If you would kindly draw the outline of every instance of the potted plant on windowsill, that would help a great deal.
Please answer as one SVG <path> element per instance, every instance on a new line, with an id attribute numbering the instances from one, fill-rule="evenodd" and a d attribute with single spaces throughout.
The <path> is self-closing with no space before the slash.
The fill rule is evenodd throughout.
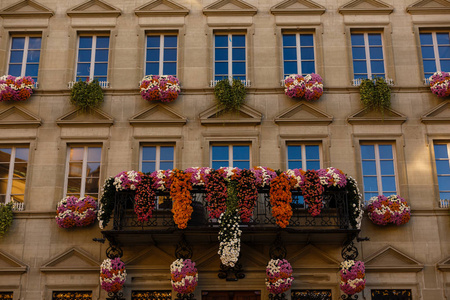
<path id="1" fill-rule="evenodd" d="M 29 76 L 25 77 L 16 77 L 9 75 L 5 75 L 0 78 L 0 102 L 5 101 L 24 101 L 28 99 L 31 95 L 33 91 L 34 84 L 34 80 Z"/>
<path id="2" fill-rule="evenodd" d="M 391 90 L 385 78 L 381 77 L 375 77 L 372 79 L 366 79 L 362 80 L 359 88 L 360 90 L 360 98 L 362 103 L 364 107 L 370 110 L 378 110 L 383 113 L 386 108 L 387 110 L 390 106 Z"/>
<path id="3" fill-rule="evenodd" d="M 71 103 L 79 108 L 83 111 L 87 111 L 91 109 L 99 107 L 102 103 L 104 99 L 103 92 L 98 80 L 94 79 L 93 81 L 79 81 L 74 84 L 71 90 L 70 99 Z"/>
<path id="4" fill-rule="evenodd" d="M 429 79 L 430 84 L 430 88 L 433 94 L 437 95 L 438 97 L 442 98 L 450 96 L 450 73 L 446 72 L 442 72 L 438 71 L 433 74 Z"/>
<path id="5" fill-rule="evenodd" d="M 179 80 L 175 76 L 169 75 L 146 75 L 142 80 L 140 86 L 140 91 L 142 98 L 148 101 L 172 102 L 176 100 L 181 90 Z"/>
<path id="6" fill-rule="evenodd" d="M 219 81 L 215 86 L 214 90 L 214 94 L 218 102 L 218 105 L 226 110 L 238 111 L 241 106 L 242 106 L 246 96 L 246 90 L 244 85 L 241 80 L 233 78 L 232 80 L 226 78 Z"/>

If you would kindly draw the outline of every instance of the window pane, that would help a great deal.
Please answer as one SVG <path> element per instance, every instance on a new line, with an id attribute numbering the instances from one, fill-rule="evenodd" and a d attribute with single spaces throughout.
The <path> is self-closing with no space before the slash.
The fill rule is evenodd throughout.
<path id="1" fill-rule="evenodd" d="M 440 199 L 450 199 L 450 193 L 448 192 L 441 192 L 440 195 Z"/>
<path id="2" fill-rule="evenodd" d="M 295 60 L 297 59 L 297 55 L 296 48 L 283 48 L 283 56 L 284 60 Z"/>
<path id="3" fill-rule="evenodd" d="M 450 60 L 441 60 L 441 70 L 450 70 Z"/>
<path id="4" fill-rule="evenodd" d="M 4 179 L 9 177 L 9 164 L 5 163 L 0 163 L 0 178 L 3 178 Z"/>
<path id="5" fill-rule="evenodd" d="M 214 169 L 218 169 L 222 167 L 227 167 L 229 166 L 229 162 L 227 161 L 213 161 L 212 164 L 212 168 Z"/>
<path id="6" fill-rule="evenodd" d="M 425 60 L 423 61 L 424 71 L 426 73 L 432 73 L 436 72 L 436 64 L 434 60 Z"/>
<path id="7" fill-rule="evenodd" d="M 146 161 L 150 160 L 155 161 L 156 159 L 156 147 L 152 146 L 146 146 L 142 148 L 142 160 Z"/>
<path id="8" fill-rule="evenodd" d="M 433 43 L 432 38 L 432 34 L 430 33 L 420 33 L 420 39 L 421 45 L 432 45 Z"/>
<path id="9" fill-rule="evenodd" d="M 177 50 L 175 49 L 165 49 L 164 52 L 164 61 L 176 61 L 177 59 Z"/>
<path id="10" fill-rule="evenodd" d="M 433 46 L 423 46 L 421 47 L 422 51 L 422 57 L 425 58 L 430 58 L 435 59 L 434 50 Z"/>
<path id="11" fill-rule="evenodd" d="M 381 162 L 380 160 L 380 164 L 381 174 L 384 175 L 395 175 L 394 168 L 393 160 L 382 160 Z"/>
<path id="12" fill-rule="evenodd" d="M 92 37 L 80 37 L 79 42 L 79 48 L 92 48 Z"/>
<path id="13" fill-rule="evenodd" d="M 156 167 L 156 163 L 154 162 L 143 162 L 142 165 L 142 171 L 143 173 L 154 172 Z"/>
<path id="14" fill-rule="evenodd" d="M 40 54 L 40 50 L 30 50 L 28 51 L 27 62 L 39 62 Z"/>
<path id="15" fill-rule="evenodd" d="M 171 160 L 171 162 L 174 158 L 174 147 L 170 146 L 161 146 L 160 149 L 160 159 L 163 160 Z"/>
<path id="16" fill-rule="evenodd" d="M 354 61 L 353 63 L 354 69 L 354 73 L 365 74 L 367 73 L 367 68 L 366 61 Z"/>
<path id="17" fill-rule="evenodd" d="M 21 178 L 25 179 L 26 178 L 27 170 L 27 163 L 16 163 L 14 164 L 13 177 L 16 178 Z"/>
<path id="18" fill-rule="evenodd" d="M 445 144 L 435 144 L 434 147 L 435 157 L 438 158 L 448 158 L 447 145 Z M 1 148 L 0 150 L 1 152 Z"/>
<path id="19" fill-rule="evenodd" d="M 105 36 L 97 36 L 97 43 L 96 48 L 109 48 L 109 37 Z"/>
<path id="20" fill-rule="evenodd" d="M 297 66 L 297 62 L 284 62 L 284 73 L 287 74 L 297 74 L 298 72 Z"/>
<path id="21" fill-rule="evenodd" d="M 439 52 L 439 56 L 441 59 L 444 58 L 450 58 L 450 46 L 439 46 L 438 48 Z"/>
<path id="22" fill-rule="evenodd" d="M 90 162 L 100 162 L 101 160 L 101 148 L 99 147 L 89 147 L 87 151 L 87 161 Z"/>
<path id="23" fill-rule="evenodd" d="M 358 45 L 364 45 L 364 35 L 362 34 L 351 34 L 351 42 L 353 46 Z"/>
<path id="24" fill-rule="evenodd" d="M 449 161 L 447 160 L 437 160 L 436 163 L 437 174 L 450 174 L 450 170 Z"/>
<path id="25" fill-rule="evenodd" d="M 164 39 L 164 46 L 167 47 L 177 47 L 177 36 L 173 35 L 174 36 L 165 36 Z"/>
<path id="26" fill-rule="evenodd" d="M 363 170 L 363 174 L 366 175 L 376 175 L 376 165 L 375 161 L 363 161 L 362 164 Z"/>
<path id="27" fill-rule="evenodd" d="M 148 48 L 153 47 L 160 47 L 160 36 L 148 36 L 147 39 L 147 46 Z"/>
<path id="28" fill-rule="evenodd" d="M 176 75 L 176 64 L 175 62 L 173 63 L 164 63 L 163 68 L 163 75 Z"/>
<path id="29" fill-rule="evenodd" d="M 233 75 L 238 75 L 245 74 L 245 62 L 233 62 L 232 65 L 233 71 Z"/>
<path id="30" fill-rule="evenodd" d="M 11 190 L 11 194 L 24 194 L 25 190 L 25 180 L 19 179 L 14 179 L 12 182 Z"/>
<path id="31" fill-rule="evenodd" d="M 10 63 L 22 63 L 23 57 L 23 51 L 11 51 L 10 56 Z"/>
<path id="32" fill-rule="evenodd" d="M 99 179 L 97 178 L 90 178 L 86 181 L 85 188 L 85 193 L 98 193 L 99 187 Z"/>
<path id="33" fill-rule="evenodd" d="M 27 64 L 25 75 L 26 76 L 36 77 L 38 75 L 38 71 L 39 65 L 37 64 L 29 64 L 28 66 Z"/>
<path id="34" fill-rule="evenodd" d="M 315 69 L 314 62 L 310 61 L 302 61 L 301 65 L 302 67 L 302 74 L 307 74 L 314 73 L 315 71 Z"/>
<path id="35" fill-rule="evenodd" d="M 370 50 L 370 58 L 373 59 L 383 59 L 383 52 L 381 47 L 371 47 Z"/>
<path id="36" fill-rule="evenodd" d="M 41 37 L 30 37 L 29 40 L 29 49 L 40 49 L 41 47 Z"/>
<path id="37" fill-rule="evenodd" d="M 78 195 L 81 191 L 81 178 L 70 178 L 68 179 L 67 194 L 78 193 Z"/>
<path id="38" fill-rule="evenodd" d="M 215 74 L 219 75 L 227 75 L 228 73 L 228 63 L 226 62 L 216 62 L 215 65 Z"/>
<path id="39" fill-rule="evenodd" d="M 228 49 L 224 48 L 216 48 L 215 51 L 215 60 L 228 60 Z"/>
<path id="40" fill-rule="evenodd" d="M 393 157 L 392 149 L 392 145 L 379 145 L 379 151 L 380 159 L 392 159 Z"/>
<path id="41" fill-rule="evenodd" d="M 81 62 L 90 62 L 91 60 L 91 50 L 79 50 L 78 55 L 78 61 Z"/>
<path id="42" fill-rule="evenodd" d="M 215 160 L 227 160 L 227 162 L 229 158 L 228 154 L 229 148 L 228 146 L 213 146 L 212 149 L 212 159 Z"/>
<path id="43" fill-rule="evenodd" d="M 147 63 L 146 66 L 146 74 L 149 75 L 158 75 L 159 73 L 159 63 Z"/>
<path id="44" fill-rule="evenodd" d="M 95 61 L 98 62 L 107 62 L 108 60 L 108 51 L 110 50 L 98 50 L 97 48 L 95 55 Z"/>
<path id="45" fill-rule="evenodd" d="M 226 35 L 216 35 L 215 38 L 215 47 L 228 47 L 228 36 Z"/>
<path id="46" fill-rule="evenodd" d="M 448 32 L 446 33 L 436 33 L 436 38 L 439 45 L 449 45 L 450 43 L 449 34 Z"/>
<path id="47" fill-rule="evenodd" d="M 95 76 L 106 76 L 107 74 L 107 66 L 109 66 L 105 63 L 95 63 L 94 77 Z"/>
<path id="48" fill-rule="evenodd" d="M 320 169 L 320 161 L 307 161 L 306 165 L 306 169 L 309 170 L 316 170 Z"/>
<path id="49" fill-rule="evenodd" d="M 82 175 L 82 164 L 81 162 L 79 163 L 70 163 L 69 166 L 69 177 L 81 177 Z"/>
<path id="50" fill-rule="evenodd" d="M 378 192 L 377 178 L 375 177 L 370 177 L 364 176 L 364 191 L 369 192 Z"/>
<path id="51" fill-rule="evenodd" d="M 319 146 L 317 145 L 307 145 L 305 146 L 306 158 L 307 160 L 312 159 L 320 159 L 319 148 Z"/>
<path id="52" fill-rule="evenodd" d="M 369 193 L 371 192 L 367 193 L 368 192 L 364 193 L 365 199 L 365 200 L 369 200 L 373 197 L 379 196 L 378 195 L 378 193 Z"/>
<path id="53" fill-rule="evenodd" d="M 249 160 L 249 146 L 233 146 L 233 159 L 236 160 Z"/>
<path id="54" fill-rule="evenodd" d="M 12 149 L 10 148 L 0 148 L 0 162 L 10 162 Z"/>
<path id="55" fill-rule="evenodd" d="M 371 68 L 372 74 L 384 74 L 384 62 L 382 61 L 371 61 Z"/>
<path id="56" fill-rule="evenodd" d="M 302 157 L 301 152 L 301 147 L 300 145 L 296 146 L 297 145 L 292 145 L 287 147 L 288 153 L 288 160 L 299 159 L 300 161 Z M 301 166 L 300 167 L 301 169 Z"/>
<path id="57" fill-rule="evenodd" d="M 375 33 L 371 34 L 370 32 L 368 35 L 369 44 L 370 46 L 377 45 L 382 45 L 381 34 Z"/>
<path id="58" fill-rule="evenodd" d="M 160 57 L 159 51 L 161 50 L 157 49 L 147 49 L 147 61 L 159 61 L 159 55 Z"/>
<path id="59" fill-rule="evenodd" d="M 160 165 L 160 169 L 164 170 L 173 169 L 173 162 L 161 162 Z"/>
<path id="60" fill-rule="evenodd" d="M 233 35 L 232 38 L 232 47 L 245 47 L 245 36 L 243 35 Z"/>
<path id="61" fill-rule="evenodd" d="M 438 180 L 439 188 L 440 191 L 450 191 L 450 176 L 438 176 Z"/>
<path id="62" fill-rule="evenodd" d="M 10 63 L 9 67 L 9 71 L 8 74 L 14 76 L 21 76 L 21 70 L 22 66 L 20 64 L 18 65 L 11 65 Z"/>
<path id="63" fill-rule="evenodd" d="M 248 161 L 236 161 L 238 162 L 233 162 L 233 167 L 243 169 L 249 169 L 250 167 L 250 165 Z"/>
<path id="64" fill-rule="evenodd" d="M 27 162 L 28 160 L 29 152 L 29 148 L 16 148 L 15 157 L 15 162 Z"/>
<path id="65" fill-rule="evenodd" d="M 84 152 L 84 148 L 78 147 L 72 147 L 70 150 L 70 161 L 82 161 L 83 159 Z"/>
<path id="66" fill-rule="evenodd" d="M 283 37 L 283 45 L 284 47 L 289 46 L 296 46 L 296 36 L 293 34 L 284 34 Z"/>
<path id="67" fill-rule="evenodd" d="M 314 59 L 314 48 L 310 47 L 304 48 L 306 47 L 302 47 L 301 50 L 301 56 L 302 60 L 305 59 Z"/>
<path id="68" fill-rule="evenodd" d="M 0 194 L 5 195 L 7 190 L 7 186 L 8 180 L 4 179 L 0 180 Z"/>
<path id="69" fill-rule="evenodd" d="M 300 161 L 289 161 L 288 164 L 288 169 L 302 169 L 302 162 Z"/>
<path id="70" fill-rule="evenodd" d="M 313 40 L 313 35 L 311 34 L 301 34 L 300 37 L 300 45 L 303 46 L 312 46 L 314 45 Z"/>
<path id="71" fill-rule="evenodd" d="M 90 72 L 90 63 L 78 63 L 77 68 L 77 76 L 89 76 Z"/>
<path id="72" fill-rule="evenodd" d="M 375 154 L 374 145 L 361 145 L 361 153 L 362 159 L 375 159 Z"/>
<path id="73" fill-rule="evenodd" d="M 99 177 L 100 171 L 100 163 L 96 163 L 90 162 L 92 163 L 87 163 L 87 170 L 86 176 L 89 177 Z"/>
<path id="74" fill-rule="evenodd" d="M 382 185 L 383 191 L 387 191 L 394 192 L 396 191 L 395 178 L 394 176 L 382 176 Z"/>
<path id="75" fill-rule="evenodd" d="M 245 48 L 233 48 L 232 51 L 232 60 L 245 60 Z"/>
<path id="76" fill-rule="evenodd" d="M 12 40 L 11 50 L 12 49 L 24 49 L 25 39 L 24 37 L 14 37 Z"/>

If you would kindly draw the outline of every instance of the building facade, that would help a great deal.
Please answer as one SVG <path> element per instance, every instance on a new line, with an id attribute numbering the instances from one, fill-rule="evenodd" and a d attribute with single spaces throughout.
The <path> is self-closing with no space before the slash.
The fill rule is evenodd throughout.
<path id="1" fill-rule="evenodd" d="M 86 292 L 88 299 L 104 299 L 108 296 L 99 286 L 99 268 L 114 238 L 119 245 L 129 274 L 123 291 L 126 299 L 158 299 L 137 294 L 159 292 L 177 297 L 171 290 L 169 266 L 175 258 L 174 252 L 182 231 L 115 235 L 112 223 L 102 231 L 96 226 L 67 230 L 58 227 L 55 221 L 56 204 L 67 195 L 99 197 L 104 180 L 123 171 L 222 166 L 316 169 L 334 167 L 355 178 L 366 201 L 379 194 L 400 194 L 412 207 L 411 222 L 402 226 L 376 226 L 365 216 L 360 230 L 320 234 L 317 230 L 281 231 L 281 236 L 296 278 L 287 297 L 294 299 L 315 299 L 300 293 L 322 292 L 330 299 L 339 299 L 339 265 L 349 232 L 371 240 L 354 240 L 360 259 L 366 263 L 366 287 L 359 299 L 450 299 L 450 277 L 449 198 L 450 109 L 448 100 L 433 96 L 425 81 L 434 71 L 450 71 L 450 2 L 446 0 L 315 0 L 218 0 L 193 1 L 187 0 L 71 1 L 49 0 L 0 0 L 0 71 L 4 74 L 33 77 L 38 84 L 31 98 L 24 102 L 0 102 L 0 167 L 0 202 L 18 201 L 12 227 L 0 241 L 0 299 L 60 299 L 59 293 Z M 217 228 L 206 234 L 187 228 L 185 236 L 192 248 L 199 275 L 195 299 L 269 299 L 264 282 L 265 270 L 277 232 L 253 232 L 244 228 L 241 249 L 242 278 L 235 280 L 219 279 Z M 180 80 L 182 91 L 176 102 L 166 103 L 144 101 L 139 93 L 139 84 L 144 75 L 174 75 Z M 359 79 L 383 76 L 391 85 L 391 107 L 382 114 L 362 108 L 358 85 Z M 281 81 L 291 73 L 319 73 L 324 81 L 324 95 L 313 102 L 288 98 Z M 101 82 L 105 98 L 101 107 L 86 113 L 78 110 L 69 102 L 70 88 L 75 81 L 96 78 Z M 215 102 L 214 87 L 218 79 L 236 77 L 248 88 L 245 103 L 238 112 L 223 112 Z M 403 298 L 395 298 L 393 289 L 408 295 Z"/>

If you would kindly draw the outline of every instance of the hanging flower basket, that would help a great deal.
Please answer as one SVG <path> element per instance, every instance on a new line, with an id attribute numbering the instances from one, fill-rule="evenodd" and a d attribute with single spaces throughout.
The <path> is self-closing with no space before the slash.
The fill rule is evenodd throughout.
<path id="1" fill-rule="evenodd" d="M 226 266 L 230 267 L 234 267 L 237 262 L 239 258 L 240 252 L 240 240 L 242 231 L 239 228 L 239 221 L 240 219 L 236 212 L 231 211 L 227 211 L 220 216 L 219 221 L 220 230 L 219 233 L 219 252 L 221 263 Z"/>
<path id="2" fill-rule="evenodd" d="M 266 286 L 269 293 L 276 294 L 280 294 L 285 292 L 289 290 L 291 286 L 294 279 L 292 276 L 293 270 L 291 264 L 285 259 L 271 259 L 268 264 L 266 268 L 266 276 L 267 274 L 266 282 Z"/>
<path id="3" fill-rule="evenodd" d="M 308 170 L 305 174 L 305 180 L 301 186 L 303 196 L 304 200 L 308 207 L 308 212 L 314 217 L 320 215 L 321 211 L 323 207 L 323 199 L 322 195 L 324 191 L 324 187 L 322 186 L 320 178 L 318 172 L 314 170 Z"/>
<path id="4" fill-rule="evenodd" d="M 324 169 L 319 169 L 318 172 L 320 178 L 321 184 L 325 187 L 333 187 L 344 188 L 347 184 L 347 180 L 345 175 L 341 170 L 331 167 L 330 168 Z"/>
<path id="5" fill-rule="evenodd" d="M 289 223 L 291 217 L 293 213 L 292 208 L 290 204 L 292 201 L 291 187 L 290 182 L 286 174 L 283 173 L 272 180 L 270 187 L 270 199 L 272 215 L 276 220 L 276 222 L 281 228 L 285 228 Z"/>
<path id="6" fill-rule="evenodd" d="M 304 77 L 298 74 L 293 74 L 286 77 L 284 81 L 285 83 L 285 94 L 292 98 L 303 98 L 308 101 L 314 101 L 319 99 L 323 94 L 323 80 L 319 74 L 312 73 L 307 75 Z"/>
<path id="7" fill-rule="evenodd" d="M 406 224 L 410 220 L 411 214 L 411 210 L 406 201 L 406 200 L 397 195 L 393 195 L 386 197 L 382 195 L 377 197 L 372 197 L 369 202 L 368 209 L 368 215 L 374 224 L 381 225 L 393 224 L 398 225 Z"/>
<path id="8" fill-rule="evenodd" d="M 143 173 L 132 170 L 133 171 L 122 172 L 115 176 L 113 185 L 115 186 L 117 191 L 136 190 L 137 185 L 140 183 L 142 174 Z"/>
<path id="9" fill-rule="evenodd" d="M 64 228 L 81 227 L 88 226 L 94 223 L 97 216 L 97 203 L 92 197 L 88 196 L 82 198 L 78 198 L 74 196 L 68 196 L 63 199 L 58 203 L 56 221 L 59 227 Z"/>
<path id="10" fill-rule="evenodd" d="M 9 75 L 5 75 L 0 78 L 0 102 L 5 101 L 24 101 L 28 99 L 31 95 L 33 93 L 34 81 L 31 77 L 27 76 L 28 77 L 17 77 Z"/>
<path id="11" fill-rule="evenodd" d="M 146 75 L 142 80 L 140 86 L 140 91 L 142 98 L 148 101 L 152 101 L 171 102 L 176 100 L 181 90 L 178 78 L 174 76 L 170 75 Z"/>
<path id="12" fill-rule="evenodd" d="M 188 294 L 193 293 L 197 285 L 198 281 L 198 272 L 195 267 L 195 263 L 188 259 L 177 259 L 172 263 L 170 267 L 171 275 L 171 281 L 172 287 L 175 292 L 182 294 Z"/>
<path id="13" fill-rule="evenodd" d="M 154 179 L 149 175 L 142 174 L 141 180 L 136 189 L 134 210 L 137 216 L 139 222 L 143 223 L 149 220 L 152 216 L 153 211 L 155 207 L 156 197 L 156 192 L 153 187 Z"/>
<path id="14" fill-rule="evenodd" d="M 276 173 L 273 169 L 261 166 L 258 166 L 251 169 L 251 170 L 254 174 L 256 178 L 256 184 L 258 188 L 263 188 L 267 186 L 270 186 L 271 181 L 278 176 L 277 175 Z"/>
<path id="15" fill-rule="evenodd" d="M 450 73 L 446 72 L 436 72 L 429 78 L 430 84 L 430 88 L 433 94 L 437 95 L 437 96 L 442 98 L 450 96 Z"/>
<path id="16" fill-rule="evenodd" d="M 104 96 L 103 91 L 97 79 L 90 81 L 82 81 L 80 80 L 74 84 L 71 90 L 70 96 L 70 100 L 72 104 L 79 108 L 83 111 L 88 111 L 91 109 L 99 107 L 104 101 Z"/>
<path id="17" fill-rule="evenodd" d="M 118 257 L 113 259 L 105 259 L 101 265 L 100 277 L 100 281 L 102 289 L 108 292 L 115 293 L 119 292 L 123 287 L 126 280 L 127 274 L 125 269 L 125 265 Z"/>
<path id="18" fill-rule="evenodd" d="M 353 295 L 362 291 L 365 287 L 366 280 L 365 279 L 365 269 L 364 262 L 351 260 L 347 260 L 341 263 L 340 278 L 341 276 L 340 288 L 345 294 L 349 295 Z"/>

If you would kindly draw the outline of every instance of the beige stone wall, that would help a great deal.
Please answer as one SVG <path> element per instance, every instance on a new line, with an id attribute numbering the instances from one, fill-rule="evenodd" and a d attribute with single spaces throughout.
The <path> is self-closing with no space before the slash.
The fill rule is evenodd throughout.
<path id="1" fill-rule="evenodd" d="M 402 227 L 377 227 L 365 217 L 360 236 L 370 237 L 370 241 L 358 244 L 361 260 L 371 259 L 372 267 L 368 272 L 365 299 L 370 299 L 370 288 L 412 288 L 414 299 L 449 299 L 450 218 L 448 209 L 439 208 L 437 181 L 432 153 L 433 139 L 450 140 L 448 121 L 424 124 L 420 118 L 446 100 L 438 99 L 422 84 L 423 76 L 418 41 L 418 29 L 424 27 L 448 27 L 449 14 L 411 15 L 405 11 L 415 0 L 386 0 L 387 4 L 395 8 L 391 14 L 342 15 L 338 10 L 347 0 L 317 0 L 326 10 L 323 15 L 275 16 L 269 11 L 278 2 L 274 0 L 246 1 L 259 10 L 252 16 L 203 15 L 202 9 L 214 1 L 176 1 L 190 11 L 186 16 L 136 16 L 135 9 L 145 4 L 145 0 L 133 1 L 108 0 L 109 4 L 121 11 L 120 16 L 103 17 L 102 13 L 91 16 L 70 17 L 65 13 L 83 1 L 40 0 L 41 4 L 55 13 L 49 18 L 38 18 L 32 14 L 24 17 L 0 18 L 0 73 L 6 73 L 10 35 L 16 32 L 42 32 L 42 46 L 38 91 L 25 103 L 0 103 L 0 111 L 17 105 L 42 119 L 39 128 L 2 125 L 0 144 L 30 143 L 30 166 L 27 180 L 26 211 L 16 213 L 12 229 L 0 242 L 0 267 L 6 272 L 0 275 L 0 291 L 14 291 L 14 299 L 51 299 L 51 290 L 92 290 L 95 299 L 107 297 L 99 288 L 97 271 L 108 245 L 92 242 L 93 237 L 101 238 L 101 232 L 96 226 L 84 229 L 64 230 L 57 227 L 54 218 L 56 205 L 63 195 L 65 164 L 67 145 L 73 143 L 98 143 L 103 146 L 101 180 L 125 170 L 137 169 L 139 165 L 138 149 L 141 142 L 176 142 L 176 167 L 209 166 L 209 143 L 216 141 L 249 141 L 252 146 L 252 164 L 285 170 L 285 142 L 291 140 L 322 142 L 324 168 L 333 165 L 362 182 L 359 142 L 365 140 L 387 140 L 396 142 L 397 167 L 400 193 L 412 207 L 412 220 Z M 247 31 L 248 73 L 252 84 L 245 104 L 263 116 L 258 125 L 202 125 L 201 114 L 215 105 L 213 91 L 208 85 L 212 77 L 212 36 L 216 29 L 243 29 Z M 137 85 L 143 75 L 145 31 L 168 29 L 179 31 L 179 53 L 178 70 L 183 90 L 178 99 L 166 106 L 187 119 L 186 124 L 168 126 L 159 124 L 132 126 L 129 120 L 152 105 L 139 97 Z M 305 123 L 283 124 L 274 122 L 283 112 L 300 103 L 285 96 L 279 84 L 282 76 L 281 31 L 285 28 L 305 28 L 314 30 L 316 35 L 317 68 L 325 83 L 325 94 L 316 102 L 307 104 L 317 110 L 332 117 L 332 123 Z M 348 117 L 362 109 L 357 88 L 351 86 L 352 73 L 350 31 L 355 28 L 382 29 L 388 74 L 395 82 L 392 92 L 392 109 L 407 117 L 405 122 L 373 121 L 349 124 Z M 100 109 L 114 120 L 113 126 L 97 124 L 99 116 L 85 117 L 92 122 L 88 126 L 57 125 L 57 120 L 74 109 L 69 102 L 68 82 L 74 80 L 77 32 L 110 31 L 111 42 L 108 78 L 111 88 L 105 90 L 105 102 Z M 201 300 L 201 290 L 262 290 L 262 300 L 268 297 L 263 281 L 265 264 L 269 259 L 267 245 L 249 247 L 254 255 L 244 253 L 244 264 L 248 271 L 247 278 L 234 284 L 217 279 L 218 256 L 214 254 L 219 243 L 211 243 L 194 249 L 194 259 L 199 261 L 200 283 L 195 296 Z M 289 257 L 293 259 L 296 279 L 293 288 L 332 288 L 333 299 L 338 299 L 338 267 L 341 245 L 331 245 L 324 241 L 314 245 L 326 254 L 326 259 L 315 251 L 308 251 L 309 261 L 295 256 L 308 246 L 304 244 L 288 246 Z M 137 248 L 125 247 L 124 260 L 131 263 L 125 294 L 129 300 L 132 289 L 170 289 L 168 268 L 173 258 L 173 247 L 165 246 L 156 251 L 157 256 L 146 255 L 145 264 L 135 258 L 156 246 Z M 0 9 L 13 5 L 16 0 L 1 0 Z M 300 109 L 298 118 L 306 118 L 305 109 Z M 445 106 L 439 116 L 448 117 Z M 139 269 L 135 266 L 148 266 L 146 270 Z M 74 115 L 76 121 L 84 116 Z"/>

